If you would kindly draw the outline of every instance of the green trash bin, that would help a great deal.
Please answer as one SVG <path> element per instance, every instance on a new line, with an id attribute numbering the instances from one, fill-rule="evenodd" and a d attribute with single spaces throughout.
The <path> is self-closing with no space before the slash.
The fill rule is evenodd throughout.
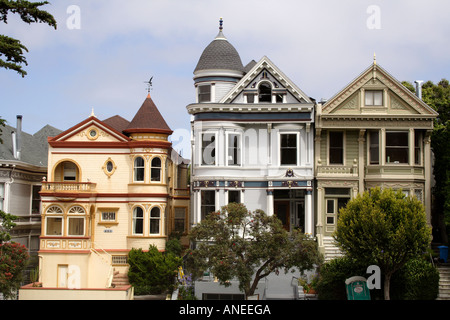
<path id="1" fill-rule="evenodd" d="M 370 292 L 367 285 L 367 280 L 363 277 L 359 276 L 356 276 L 346 279 L 345 283 L 346 285 L 347 299 L 350 300 L 370 300 Z"/>

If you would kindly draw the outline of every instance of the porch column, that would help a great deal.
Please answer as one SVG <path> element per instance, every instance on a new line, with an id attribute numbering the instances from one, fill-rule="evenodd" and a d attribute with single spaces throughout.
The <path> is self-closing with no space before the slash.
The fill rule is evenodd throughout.
<path id="1" fill-rule="evenodd" d="M 268 189 L 267 192 L 267 214 L 268 216 L 272 216 L 274 213 L 274 204 L 273 189 Z"/>
<path id="2" fill-rule="evenodd" d="M 310 189 L 306 190 L 305 199 L 305 233 L 307 233 L 313 235 L 313 222 L 312 203 L 312 191 L 313 190 Z"/>
<path id="3" fill-rule="evenodd" d="M 201 190 L 196 190 L 194 194 L 195 194 L 194 209 L 195 214 L 194 225 L 195 225 L 201 221 Z"/>

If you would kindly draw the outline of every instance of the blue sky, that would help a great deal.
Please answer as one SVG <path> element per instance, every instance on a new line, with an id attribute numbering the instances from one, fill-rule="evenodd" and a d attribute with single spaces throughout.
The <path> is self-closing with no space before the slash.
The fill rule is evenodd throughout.
<path id="1" fill-rule="evenodd" d="M 132 0 L 128 1 L 108 0 L 50 0 L 51 4 L 43 8 L 54 15 L 58 23 L 57 31 L 45 24 L 25 24 L 17 17 L 11 15 L 7 24 L 0 23 L 0 33 L 20 39 L 29 50 L 26 56 L 29 65 L 25 67 L 28 75 L 24 78 L 12 70 L 0 69 L 0 116 L 14 127 L 18 113 L 23 115 L 23 131 L 33 134 L 47 124 L 65 130 L 87 118 L 93 109 L 97 117 L 102 120 L 117 114 L 131 121 L 147 95 L 145 81 L 153 76 L 152 98 L 176 136 L 184 135 L 190 127 L 186 106 L 194 101 L 193 71 L 203 50 L 214 38 L 218 32 L 219 18 L 223 17 L 225 35 L 238 51 L 244 65 L 253 59 L 257 61 L 266 55 L 304 92 L 317 100 L 333 96 L 372 63 L 374 52 L 378 63 L 400 81 L 429 80 L 436 82 L 443 78 L 450 79 L 450 21 L 448 17 L 450 1 L 444 0 L 419 1 L 415 0 L 318 0 L 314 1 L 284 0 L 273 1 L 263 0 Z M 79 14 L 69 9 L 72 4 L 79 9 Z M 189 156 L 189 148 L 184 148 L 183 156 Z"/>

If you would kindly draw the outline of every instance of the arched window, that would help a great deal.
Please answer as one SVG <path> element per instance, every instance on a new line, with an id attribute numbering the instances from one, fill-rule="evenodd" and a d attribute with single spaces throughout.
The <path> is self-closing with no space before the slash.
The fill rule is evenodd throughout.
<path id="1" fill-rule="evenodd" d="M 272 88 L 270 84 L 266 82 L 264 82 L 259 85 L 258 93 L 259 97 L 259 102 L 272 102 Z"/>
<path id="2" fill-rule="evenodd" d="M 133 234 L 136 235 L 143 235 L 143 229 L 144 213 L 142 208 L 140 207 L 136 207 L 133 211 Z"/>
<path id="3" fill-rule="evenodd" d="M 134 161 L 134 181 L 144 181 L 144 176 L 145 166 L 144 159 L 141 157 L 136 157 Z"/>
<path id="4" fill-rule="evenodd" d="M 59 206 L 53 205 L 46 210 L 46 214 L 52 216 L 47 216 L 46 219 L 46 235 L 51 236 L 62 236 L 63 215 L 63 211 Z"/>
<path id="5" fill-rule="evenodd" d="M 69 209 L 68 214 L 68 218 L 67 235 L 70 236 L 84 236 L 85 232 L 85 219 L 84 217 L 80 217 L 80 215 L 85 215 L 86 213 L 83 207 L 79 206 L 74 206 Z"/>
<path id="6" fill-rule="evenodd" d="M 161 181 L 161 159 L 158 157 L 156 157 L 152 159 L 151 164 L 151 181 Z"/>
<path id="7" fill-rule="evenodd" d="M 160 232 L 160 208 L 158 207 L 153 207 L 150 213 L 150 234 L 159 234 Z"/>

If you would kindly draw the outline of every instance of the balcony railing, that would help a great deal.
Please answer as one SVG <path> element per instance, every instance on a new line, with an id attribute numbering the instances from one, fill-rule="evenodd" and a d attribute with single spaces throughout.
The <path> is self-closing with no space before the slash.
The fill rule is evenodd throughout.
<path id="1" fill-rule="evenodd" d="M 41 191 L 44 192 L 84 192 L 88 193 L 90 192 L 94 192 L 96 188 L 96 183 L 88 182 L 67 182 L 69 181 L 61 182 L 47 182 L 43 181 L 42 183 L 42 187 Z"/>
<path id="2" fill-rule="evenodd" d="M 357 167 L 356 165 L 350 166 L 343 166 L 335 165 L 333 166 L 318 166 L 317 168 L 317 172 L 318 176 L 338 175 L 343 176 L 356 176 L 358 173 Z"/>

